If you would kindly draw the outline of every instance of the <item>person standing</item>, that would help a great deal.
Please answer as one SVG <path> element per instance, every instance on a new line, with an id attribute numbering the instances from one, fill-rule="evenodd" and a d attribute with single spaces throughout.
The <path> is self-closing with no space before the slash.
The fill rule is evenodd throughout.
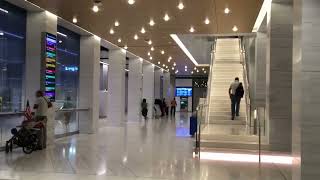
<path id="1" fill-rule="evenodd" d="M 235 116 L 235 115 L 239 116 L 240 102 L 241 98 L 238 98 L 236 95 L 236 91 L 239 85 L 240 84 L 239 79 L 237 76 L 234 81 L 234 82 L 231 83 L 229 90 L 229 96 L 231 100 L 231 119 L 234 120 Z"/>
<path id="2" fill-rule="evenodd" d="M 41 149 L 46 148 L 47 136 L 47 124 L 48 108 L 52 107 L 50 100 L 49 100 L 44 96 L 43 92 L 39 90 L 39 91 L 36 92 L 36 101 L 34 105 L 35 113 L 35 121 L 38 122 L 42 122 L 43 126 L 40 131 L 39 144 L 39 149 Z"/>
<path id="3" fill-rule="evenodd" d="M 141 111 L 142 115 L 145 119 L 146 121 L 147 119 L 148 109 L 148 105 L 145 98 L 144 100 L 143 98 L 143 100 L 141 104 Z"/>
<path id="4" fill-rule="evenodd" d="M 173 100 L 171 102 L 171 115 L 174 115 L 175 116 L 176 109 L 177 103 L 174 97 Z"/>

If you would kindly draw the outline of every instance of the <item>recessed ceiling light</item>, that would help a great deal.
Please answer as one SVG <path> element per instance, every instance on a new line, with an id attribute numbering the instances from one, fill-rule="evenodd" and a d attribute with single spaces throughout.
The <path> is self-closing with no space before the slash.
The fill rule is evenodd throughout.
<path id="1" fill-rule="evenodd" d="M 115 33 L 112 27 L 109 32 L 110 34 L 114 34 Z"/>
<path id="2" fill-rule="evenodd" d="M 135 2 L 135 0 L 128 0 L 128 4 L 133 5 Z"/>
<path id="3" fill-rule="evenodd" d="M 163 64 L 163 68 L 164 67 L 167 65 Z"/>
<path id="4" fill-rule="evenodd" d="M 139 38 L 137 34 L 135 34 L 134 37 L 135 40 L 138 40 Z"/>
<path id="5" fill-rule="evenodd" d="M 230 13 L 230 9 L 229 8 L 225 8 L 224 11 L 225 14 L 229 14 Z"/>
<path id="6" fill-rule="evenodd" d="M 196 71 L 199 73 L 199 70 Z"/>
<path id="7" fill-rule="evenodd" d="M 176 66 L 176 63 L 172 64 L 175 66 Z"/>
<path id="8" fill-rule="evenodd" d="M 191 26 L 189 30 L 192 34 L 195 30 L 193 26 Z"/>
<path id="9" fill-rule="evenodd" d="M 183 10 L 184 9 L 184 5 L 183 2 L 180 2 L 178 6 L 178 9 Z"/>
<path id="10" fill-rule="evenodd" d="M 170 68 L 173 70 L 174 70 L 174 67 Z"/>
<path id="11" fill-rule="evenodd" d="M 206 69 L 202 68 L 202 72 L 203 71 Z"/>
<path id="12" fill-rule="evenodd" d="M 204 73 L 207 73 L 205 70 Z"/>
<path id="13" fill-rule="evenodd" d="M 127 44 L 126 46 L 125 44 L 124 49 L 126 49 L 127 51 L 128 47 Z"/>
<path id="14" fill-rule="evenodd" d="M 151 51 L 154 51 L 154 47 L 151 47 Z"/>
<path id="15" fill-rule="evenodd" d="M 78 21 L 76 17 L 73 17 L 73 21 L 72 19 L 73 23 L 77 23 Z"/>
<path id="16" fill-rule="evenodd" d="M 166 67 L 167 68 L 168 68 L 167 64 Z"/>
<path id="17" fill-rule="evenodd" d="M 152 53 L 148 52 L 148 56 L 152 55 L 150 54 Z"/>
<path id="18" fill-rule="evenodd" d="M 185 69 L 185 72 L 187 72 L 187 69 Z"/>
<path id="19" fill-rule="evenodd" d="M 239 31 L 238 30 L 237 26 L 235 26 L 231 29 L 235 32 Z"/>
<path id="20" fill-rule="evenodd" d="M 192 74 L 195 72 L 191 71 L 191 75 Z"/>
<path id="21" fill-rule="evenodd" d="M 121 24 L 117 21 L 115 21 L 114 25 L 117 27 Z"/>
<path id="22" fill-rule="evenodd" d="M 168 16 L 167 12 L 163 18 L 165 21 L 169 21 L 170 19 L 169 14 Z"/>
<path id="23" fill-rule="evenodd" d="M 150 46 L 152 44 L 152 40 L 149 40 L 148 43 Z"/>
<path id="24" fill-rule="evenodd" d="M 206 25 L 210 24 L 210 21 L 208 17 L 207 17 L 204 22 Z"/>
<path id="25" fill-rule="evenodd" d="M 158 62 L 159 66 L 161 64 L 159 60 Z"/>
<path id="26" fill-rule="evenodd" d="M 0 30 L 0 36 L 4 36 L 4 32 L 1 32 Z"/>
<path id="27" fill-rule="evenodd" d="M 152 19 L 150 19 L 149 25 L 152 26 L 156 25 L 155 24 L 154 20 Z"/>
<path id="28" fill-rule="evenodd" d="M 59 40 L 60 45 L 62 42 L 62 40 Z M 1 34 L 0 33 L 0 35 L 1 35 Z"/>
<path id="29" fill-rule="evenodd" d="M 168 59 L 168 62 L 170 62 L 172 58 L 171 55 Z"/>
<path id="30" fill-rule="evenodd" d="M 165 51 L 163 50 L 162 49 L 161 54 L 165 54 Z"/>
<path id="31" fill-rule="evenodd" d="M 96 13 L 100 10 L 99 9 L 98 5 L 95 5 L 92 7 L 92 11 Z"/>
<path id="32" fill-rule="evenodd" d="M 122 42 L 121 38 L 119 38 L 118 41 L 120 44 Z"/>
<path id="33" fill-rule="evenodd" d="M 150 56 L 149 59 L 152 60 L 153 58 L 154 57 Z"/>
<path id="34" fill-rule="evenodd" d="M 195 70 L 198 68 L 194 67 L 194 71 Z"/>
<path id="35" fill-rule="evenodd" d="M 142 27 L 140 32 L 141 32 L 143 35 L 146 31 L 144 27 Z"/>

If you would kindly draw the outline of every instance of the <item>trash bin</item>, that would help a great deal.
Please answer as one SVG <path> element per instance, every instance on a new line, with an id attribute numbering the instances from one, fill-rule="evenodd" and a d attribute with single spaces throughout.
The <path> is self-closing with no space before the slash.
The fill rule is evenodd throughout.
<path id="1" fill-rule="evenodd" d="M 197 117 L 195 116 L 191 116 L 190 119 L 190 127 L 189 134 L 192 136 L 194 136 L 197 131 Z"/>

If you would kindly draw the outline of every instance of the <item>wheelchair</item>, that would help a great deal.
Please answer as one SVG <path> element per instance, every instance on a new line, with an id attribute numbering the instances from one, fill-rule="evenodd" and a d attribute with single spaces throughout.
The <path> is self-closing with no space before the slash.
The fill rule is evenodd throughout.
<path id="1" fill-rule="evenodd" d="M 23 125 L 21 126 L 17 126 L 17 128 L 10 129 L 13 136 L 6 142 L 6 144 L 5 149 L 6 153 L 12 152 L 13 148 L 16 147 L 22 147 L 23 152 L 26 154 L 30 154 L 37 149 L 40 142 L 39 136 L 40 128 L 28 128 Z"/>

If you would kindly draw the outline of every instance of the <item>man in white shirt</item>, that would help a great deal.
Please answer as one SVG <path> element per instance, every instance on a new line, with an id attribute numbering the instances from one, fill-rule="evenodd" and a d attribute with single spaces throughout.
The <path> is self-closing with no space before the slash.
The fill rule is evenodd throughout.
<path id="1" fill-rule="evenodd" d="M 231 101 L 231 110 L 232 120 L 234 120 L 235 116 L 235 115 L 239 116 L 240 102 L 241 98 L 237 97 L 236 95 L 236 91 L 239 85 L 240 84 L 239 79 L 240 78 L 236 77 L 234 82 L 231 83 L 229 90 L 229 94 Z"/>
<path id="2" fill-rule="evenodd" d="M 44 95 L 42 91 L 37 91 L 36 94 L 37 99 L 34 105 L 35 113 L 35 120 L 39 122 L 40 121 L 42 122 L 44 126 L 41 130 L 39 139 L 40 137 L 39 149 L 41 149 L 46 148 L 46 144 L 47 136 L 46 127 L 49 103 L 49 101 Z"/>

